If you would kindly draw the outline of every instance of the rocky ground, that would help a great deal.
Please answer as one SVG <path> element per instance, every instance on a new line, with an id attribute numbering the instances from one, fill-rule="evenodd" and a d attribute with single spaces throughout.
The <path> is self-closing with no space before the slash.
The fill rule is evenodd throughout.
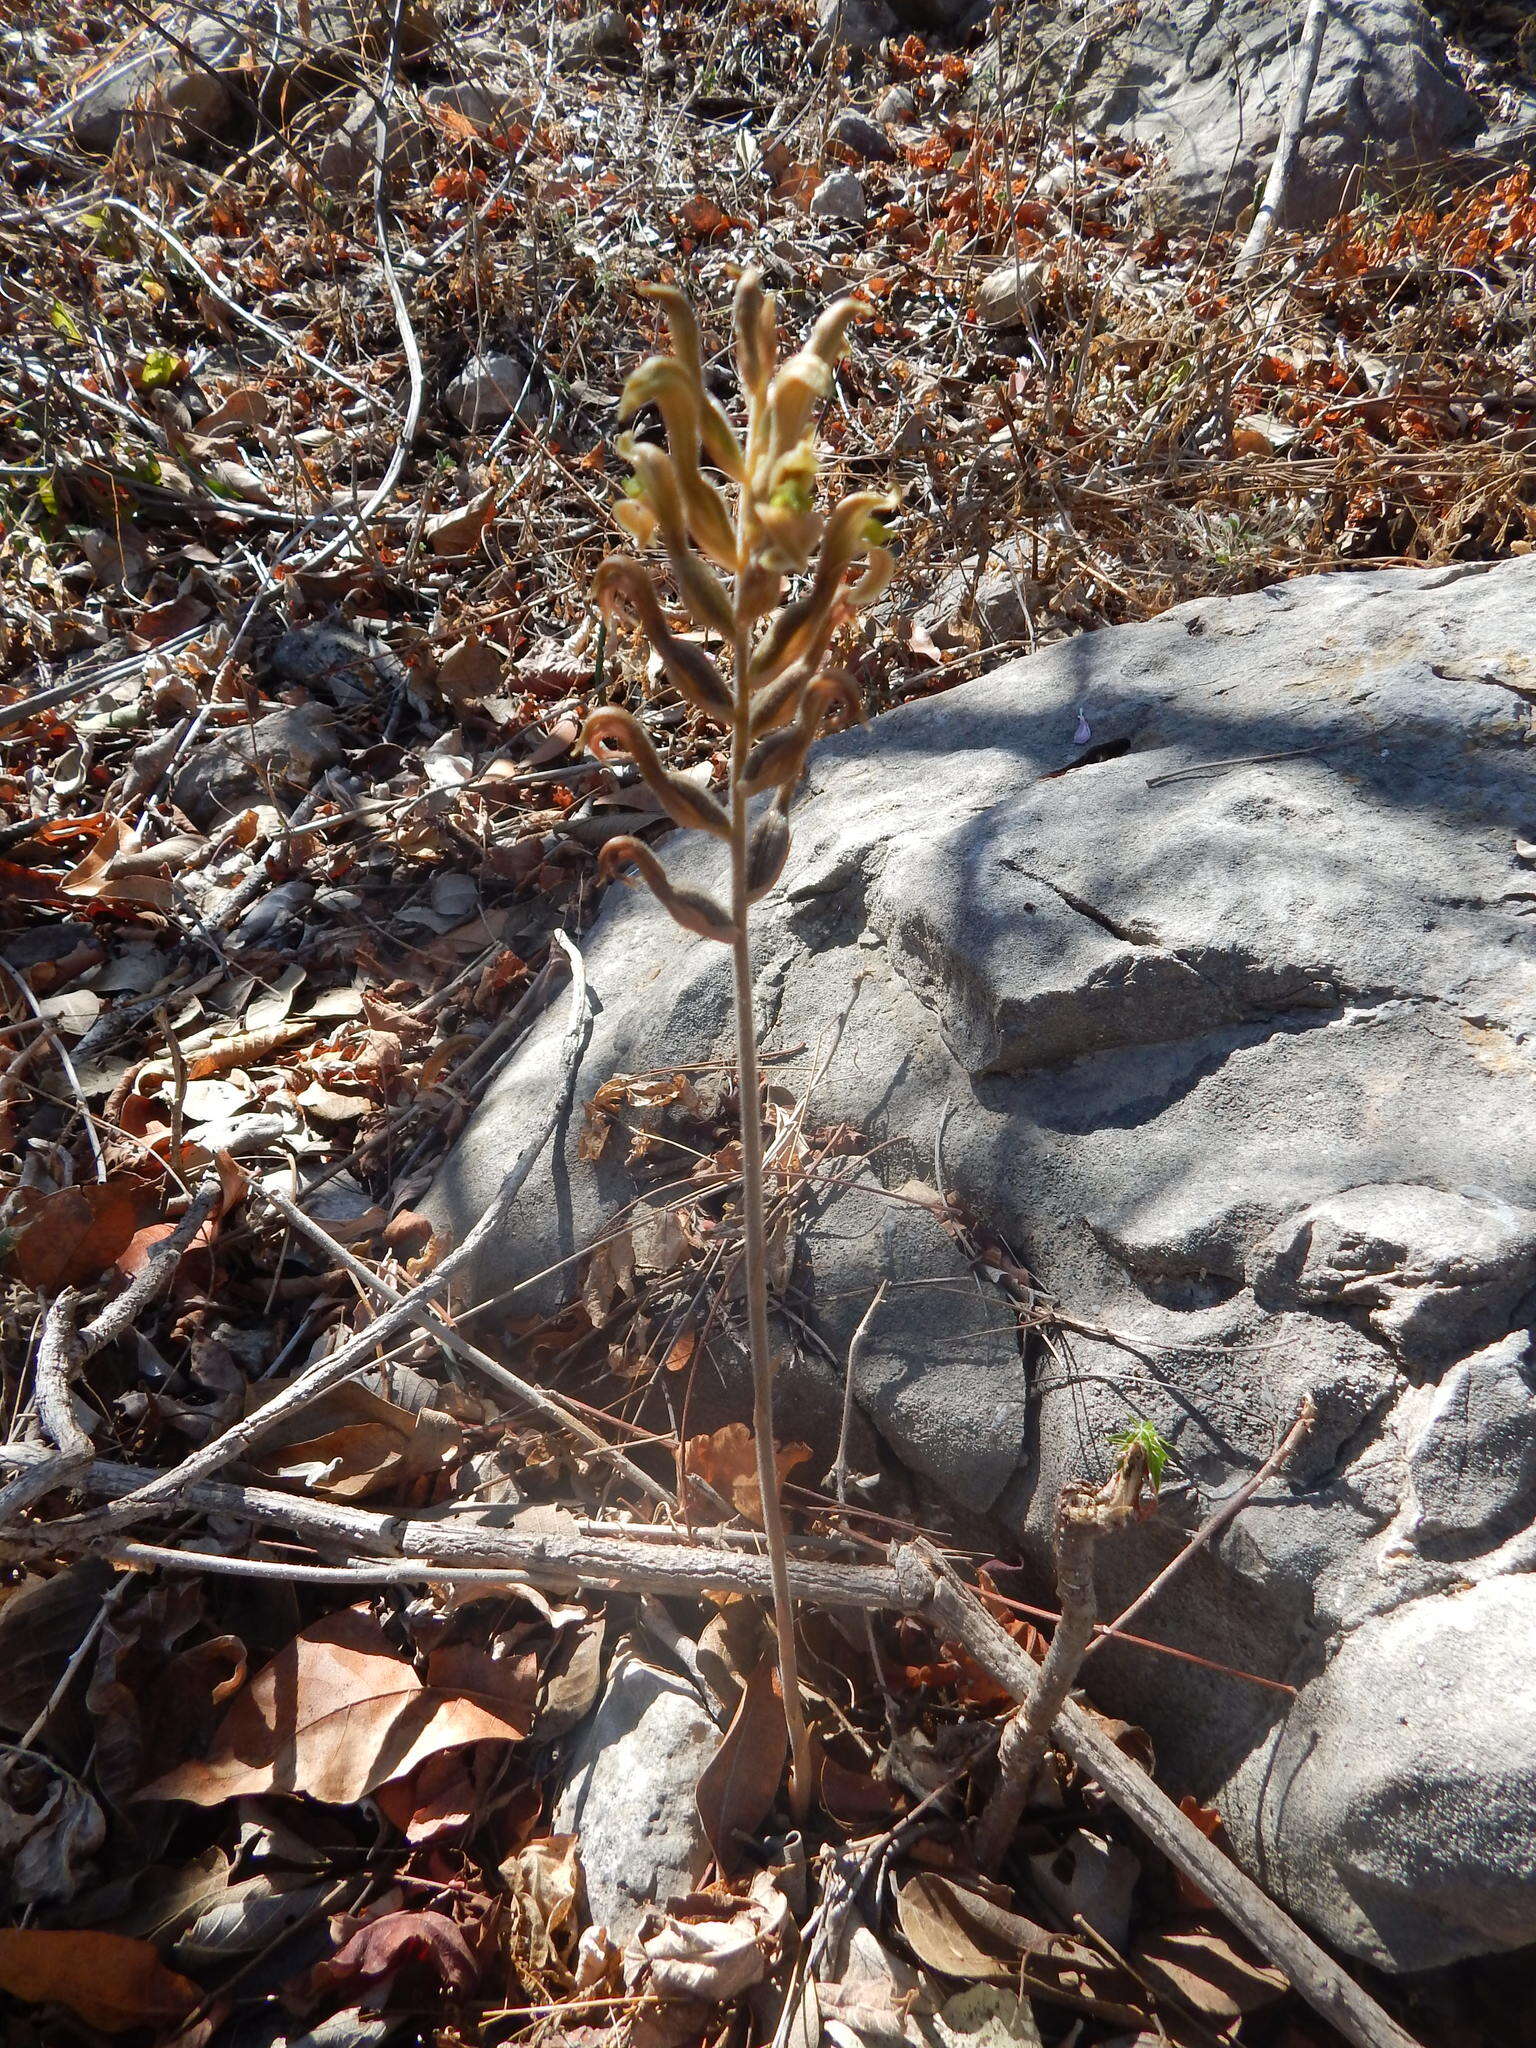
<path id="1" fill-rule="evenodd" d="M 1536 816 L 1519 805 L 1520 638 L 1535 536 L 1531 18 L 1523 6 L 1365 10 L 1377 39 L 1358 63 L 1330 43 L 1290 225 L 1241 279 L 1234 261 L 1290 75 L 1273 8 L 1225 10 L 1227 43 L 1203 56 L 1211 9 L 12 8 L 0 28 L 0 1213 L 10 1595 L 0 1609 L 0 1982 L 16 2040 L 744 2039 L 771 2026 L 777 1960 L 851 1854 L 882 1865 L 840 1948 L 819 1963 L 826 2016 L 860 2038 L 1323 2045 L 1336 2039 L 1065 1765 L 977 1934 L 958 1809 L 885 1855 L 1002 1700 L 915 1626 L 809 1629 L 825 1805 L 809 1844 L 787 1839 L 768 1784 L 693 1810 L 701 1760 L 762 1745 L 763 1645 L 741 1610 L 433 1585 L 379 1591 L 350 1510 L 562 1527 L 752 1517 L 733 1402 L 729 1074 L 716 1061 L 712 998 L 684 977 L 625 1045 L 589 1056 L 584 1174 L 649 1198 L 627 1258 L 569 1266 L 536 1297 L 501 1299 L 544 1245 L 581 1250 L 536 1169 L 520 1243 L 482 1263 L 456 1304 L 463 1332 L 393 1334 L 383 1363 L 270 1435 L 226 1475 L 323 1512 L 254 1538 L 236 1502 L 176 1497 L 113 1532 L 81 1507 L 176 1466 L 365 1325 L 448 1254 L 518 1119 L 543 1109 L 559 1025 L 508 1065 L 564 973 L 551 935 L 582 940 L 610 837 L 658 822 L 644 785 L 584 758 L 580 726 L 596 705 L 641 706 L 672 764 L 708 780 L 715 742 L 586 593 L 611 542 L 616 398 L 658 340 L 647 282 L 687 283 L 728 398 L 725 313 L 735 276 L 761 266 L 795 331 L 839 292 L 869 303 L 822 425 L 832 488 L 898 488 L 901 574 L 838 654 L 903 762 L 901 787 L 818 800 L 821 877 L 786 911 L 777 1000 L 793 1023 L 797 947 L 896 963 L 862 1086 L 822 1044 L 860 981 L 825 978 L 770 1100 L 791 1237 L 824 1251 L 794 1340 L 799 1533 L 865 1554 L 915 1521 L 1049 1619 L 1046 1489 L 1019 1492 L 1030 1351 L 1013 1296 L 976 1289 L 1032 1258 L 1109 1393 L 1078 1424 L 1102 1447 L 1122 1420 L 1125 1354 L 1101 1330 L 1134 1316 L 1230 1352 L 1268 1341 L 1266 1316 L 1305 1331 L 1285 1394 L 1332 1399 L 1316 1472 L 1334 1489 L 1309 1549 L 1277 1510 L 1255 1519 L 1203 1656 L 1249 1676 L 1170 1685 L 1157 1733 L 1173 1794 L 1213 1806 L 1230 1773 L 1195 1765 L 1187 1718 L 1312 1683 L 1339 1631 L 1396 1630 L 1390 1656 L 1464 1582 L 1497 1607 L 1514 1581 L 1465 1567 L 1519 1537 L 1527 985 L 1518 981 Z M 1013 925 L 970 899 L 967 821 L 996 797 L 985 732 L 935 743 L 981 714 L 944 694 L 1015 658 L 1040 788 L 1006 813 L 1010 859 L 1072 847 L 1051 886 L 1059 983 L 1008 988 Z M 1459 1963 L 1461 1938 L 1350 1933 L 1335 1888 L 1274 1874 L 1426 2044 L 1515 2043 L 1529 1956 Z M 1374 1268 L 1308 1265 L 1295 1221 L 1316 1198 L 1430 1181 L 1517 1213 L 1487 1242 L 1486 1217 L 1396 1221 Z M 839 1510 L 823 1456 L 876 1237 L 922 1273 L 911 1316 L 872 1332 L 854 1464 L 895 1489 Z M 1351 755 L 1348 830 L 1318 824 L 1332 772 L 1305 761 L 1155 793 L 1153 771 L 1332 744 L 1355 696 L 1417 751 L 1410 802 L 1392 769 Z M 1301 1168 L 1366 1083 L 1357 1047 L 1390 1037 L 1438 1161 L 1361 1138 L 1344 1178 Z M 1007 1090 L 1033 1087 L 1062 1215 L 1104 1210 L 1094 1245 L 1030 1229 L 1019 1156 L 958 1245 L 942 1196 L 996 1187 Z M 1284 1427 L 1268 1382 L 1184 1444 L 1153 1551 Z M 1233 1186 L 1209 1161 L 1209 1063 L 1306 1141 L 1249 1157 Z M 1092 628 L 1145 627 L 1162 651 L 1209 625 L 1199 691 L 1143 704 Z M 932 1128 L 905 1117 L 907 1151 L 887 1145 L 898 1038 L 927 1046 L 929 1106 L 976 1082 L 984 1102 L 932 1161 Z M 1393 1245 L 1458 1294 L 1455 1343 L 1417 1350 Z M 1430 1516 L 1405 1633 L 1359 1560 Z M 1359 640 L 1350 585 L 1280 587 L 1325 569 L 1497 572 L 1376 585 L 1374 641 Z M 505 1370 L 629 1453 L 628 1473 L 576 1454 Z M 903 1351 L 944 1345 L 971 1427 L 934 1412 Z M 1229 897 L 1207 827 L 1293 878 Z M 1494 1915 L 1513 1868 L 1425 1907 L 1439 1927 Z M 894 815 L 942 809 L 903 882 L 882 848 Z M 679 1956 L 748 1974 L 679 2008 Z M 712 1884 L 694 1919 L 641 1931 L 639 1905 Z M 1228 1826 L 1251 1861 L 1263 1801 L 1234 1791 Z M 74 1400 L 49 1400 L 48 1362 L 83 1340 Z M 1469 1414 L 1492 1446 L 1468 1485 L 1455 1433 Z M 1410 649 L 1384 682 L 1370 665 L 1395 618 Z M 1138 1115 L 1112 1060 L 1183 1121 Z M 667 1161 L 688 1160 L 687 1204 L 654 1199 Z M 1477 1801 L 1462 1754 L 1443 1761 L 1447 1799 Z"/>

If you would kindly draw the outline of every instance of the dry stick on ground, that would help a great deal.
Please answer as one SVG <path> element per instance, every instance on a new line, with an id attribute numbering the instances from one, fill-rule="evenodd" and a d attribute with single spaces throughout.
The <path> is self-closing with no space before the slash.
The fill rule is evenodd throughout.
<path id="1" fill-rule="evenodd" d="M 681 1597 L 723 1593 L 762 1599 L 772 1596 L 771 1566 L 763 1556 L 617 1535 L 532 1533 L 391 1516 L 263 1489 L 214 1481 L 189 1484 L 178 1494 L 177 1507 L 272 1525 L 366 1563 L 318 1570 L 331 1583 L 395 1583 L 445 1578 L 503 1584 L 509 1574 L 552 1591 L 593 1590 Z M 1151 1840 L 1356 2048 L 1417 2048 L 1417 2044 L 1308 1935 L 1189 1820 L 1087 1711 L 1067 1699 L 1057 1717 L 1053 1738 Z M 904 1613 L 928 1621 L 944 1641 L 959 1645 L 1016 1699 L 1027 1704 L 1038 1691 L 1041 1670 L 929 1545 L 915 1542 L 898 1549 L 887 1567 L 792 1559 L 788 1568 L 792 1595 L 806 1604 L 847 1611 Z M 198 1571 L 236 1570 L 252 1561 L 125 1543 L 114 1547 L 126 1561 Z M 84 1523 L 41 1530 L 29 1525 L 0 1529 L 5 1542 L 34 1551 L 90 1547 Z M 143 1470 L 98 1461 L 77 1477 L 79 1487 L 112 1499 L 142 1493 Z M 38 1445 L 0 1445 L 0 1467 L 25 1470 L 51 1454 Z M 283 1560 L 276 1571 L 298 1577 L 304 1569 Z"/>
<path id="2" fill-rule="evenodd" d="M 1280 134 L 1257 212 L 1237 258 L 1234 274 L 1244 278 L 1254 269 L 1270 243 L 1286 203 L 1320 60 L 1322 44 L 1330 13 L 1330 0 L 1310 0 L 1301 38 L 1295 74 Z"/>
<path id="3" fill-rule="evenodd" d="M 1057 1581 L 1061 1612 L 1031 1700 L 1008 1720 L 999 1745 L 997 1782 L 976 1829 L 976 1854 L 983 1870 L 997 1869 L 1013 1839 L 1053 1729 L 1093 1638 L 1096 1622 L 1095 1551 L 1100 1536 L 1119 1528 L 1134 1515 L 1147 1475 L 1146 1452 L 1139 1443 L 1131 1443 L 1110 1480 L 1099 1490 L 1081 1482 L 1064 1488 L 1057 1507 Z"/>
<path id="4" fill-rule="evenodd" d="M 443 1258 L 433 1272 L 350 1341 L 306 1371 L 283 1392 L 117 1504 L 93 1518 L 100 1529 L 122 1527 L 179 1498 L 190 1483 L 206 1477 L 243 1455 L 274 1428 L 337 1384 L 368 1368 L 379 1348 L 417 1321 L 422 1311 L 474 1257 L 484 1243 L 504 1229 L 513 1202 L 557 1128 L 570 1114 L 589 1015 L 585 969 L 579 951 L 558 931 L 553 940 L 564 951 L 572 969 L 571 1020 L 561 1052 L 561 1080 L 543 1122 L 505 1176 L 491 1204 L 457 1249 Z"/>
<path id="5" fill-rule="evenodd" d="M 1255 1474 L 1246 1482 L 1194 1533 L 1185 1545 L 1116 1619 L 1098 1631 L 1085 1656 L 1122 1633 L 1205 1546 L 1209 1545 L 1238 1515 L 1265 1483 L 1285 1466 L 1309 1434 L 1316 1420 L 1316 1405 L 1310 1393 L 1304 1396 L 1296 1417 L 1281 1443 Z"/>
<path id="6" fill-rule="evenodd" d="M 92 1444 L 74 1416 L 70 1387 L 92 1355 L 126 1331 L 169 1281 L 182 1256 L 209 1215 L 221 1190 L 216 1174 L 202 1181 L 188 1208 L 169 1236 L 152 1246 L 141 1269 L 126 1288 L 81 1331 L 77 1325 L 80 1291 L 72 1287 L 63 1289 L 48 1306 L 39 1343 L 35 1380 L 35 1399 L 38 1421 L 54 1453 L 0 1490 L 0 1525 L 60 1486 L 69 1485 L 92 1460 Z"/>

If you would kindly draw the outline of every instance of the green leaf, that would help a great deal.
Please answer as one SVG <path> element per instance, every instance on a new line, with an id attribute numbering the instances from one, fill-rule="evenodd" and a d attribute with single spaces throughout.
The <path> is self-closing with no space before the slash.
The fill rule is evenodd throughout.
<path id="1" fill-rule="evenodd" d="M 71 314 L 61 301 L 54 299 L 50 309 L 50 322 L 54 329 L 74 344 L 83 344 L 85 339 L 84 334 Z"/>
<path id="2" fill-rule="evenodd" d="M 61 508 L 54 479 L 51 475 L 39 479 L 36 488 L 36 494 L 44 510 L 52 516 L 59 517 Z"/>
<path id="3" fill-rule="evenodd" d="M 1126 1428 L 1113 1434 L 1109 1439 L 1111 1446 L 1122 1454 L 1138 1446 L 1146 1457 L 1149 1479 L 1154 1492 L 1159 1490 L 1165 1470 L 1173 1455 L 1173 1446 L 1149 1419 L 1143 1418 Z"/>
<path id="4" fill-rule="evenodd" d="M 183 373 L 184 360 L 177 352 L 157 347 L 147 351 L 137 382 L 142 391 L 151 391 L 165 387 L 177 381 Z"/>

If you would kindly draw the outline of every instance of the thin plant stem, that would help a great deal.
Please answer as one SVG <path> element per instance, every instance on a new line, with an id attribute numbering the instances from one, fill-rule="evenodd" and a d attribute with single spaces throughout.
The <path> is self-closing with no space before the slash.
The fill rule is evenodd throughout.
<path id="1" fill-rule="evenodd" d="M 755 997 L 751 958 L 748 877 L 750 806 L 745 770 L 750 741 L 749 647 L 747 626 L 738 620 L 734 649 L 735 710 L 731 751 L 731 862 L 732 948 L 740 1120 L 746 1291 L 753 1390 L 755 1457 L 772 1588 L 780 1683 L 790 1746 L 789 1796 L 792 1819 L 801 1826 L 809 1816 L 812 1782 L 809 1740 L 800 1700 L 797 1651 L 774 1429 L 774 1370 L 767 1311 L 767 1240 Z M 741 560 L 747 560 L 743 534 Z"/>

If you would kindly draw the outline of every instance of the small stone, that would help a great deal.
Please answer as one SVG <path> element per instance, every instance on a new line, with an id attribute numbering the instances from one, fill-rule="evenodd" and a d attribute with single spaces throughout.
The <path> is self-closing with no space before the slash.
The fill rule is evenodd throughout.
<path id="1" fill-rule="evenodd" d="M 572 64 L 630 54 L 633 47 L 629 20 L 618 8 L 605 8 L 596 13 L 564 25 L 557 31 L 556 39 L 560 62 Z"/>
<path id="2" fill-rule="evenodd" d="M 622 1645 L 615 1654 L 602 1700 L 581 1736 L 554 1814 L 557 1831 L 577 1834 L 591 1918 L 621 1947 L 631 1939 L 650 1904 L 694 1890 L 711 1858 L 695 1799 L 699 1775 L 718 1745 L 717 1731 L 690 1687 Z"/>
<path id="3" fill-rule="evenodd" d="M 831 130 L 831 139 L 868 161 L 891 162 L 896 161 L 896 152 L 877 125 L 856 110 L 847 110 L 838 117 Z"/>
<path id="4" fill-rule="evenodd" d="M 867 220 L 868 208 L 862 179 L 851 170 L 841 170 L 827 176 L 817 188 L 810 202 L 810 213 L 820 219 L 839 220 L 861 225 Z"/>
<path id="5" fill-rule="evenodd" d="M 1008 261 L 990 274 L 983 283 L 976 297 L 976 312 L 985 325 L 1001 328 L 1023 325 L 1044 296 L 1045 266 L 1040 259 Z"/>
<path id="6" fill-rule="evenodd" d="M 206 828 L 257 800 L 271 801 L 271 784 L 305 790 L 343 757 L 333 716 L 317 705 L 276 708 L 251 724 L 232 727 L 199 744 L 178 774 L 172 790 L 175 803 L 199 827 Z"/>
<path id="7" fill-rule="evenodd" d="M 895 14 L 884 0 L 819 0 L 818 15 L 830 47 L 844 46 L 856 49 L 874 51 L 891 38 L 899 39 L 903 32 Z"/>
<path id="8" fill-rule="evenodd" d="M 543 409 L 537 386 L 527 366 L 514 356 L 494 352 L 474 357 L 446 388 L 443 399 L 447 407 L 465 425 L 473 429 L 499 426 L 515 415 L 527 425 L 536 424 L 542 416 Z"/>
<path id="9" fill-rule="evenodd" d="M 914 96 L 906 87 L 893 86 L 883 96 L 877 105 L 875 119 L 883 126 L 898 126 L 911 124 L 917 120 L 919 110 Z"/>
<path id="10" fill-rule="evenodd" d="M 483 134 L 496 138 L 507 138 L 527 111 L 526 101 L 516 93 L 474 81 L 426 87 L 420 95 L 422 107 L 429 112 L 443 112 L 469 122 Z"/>

